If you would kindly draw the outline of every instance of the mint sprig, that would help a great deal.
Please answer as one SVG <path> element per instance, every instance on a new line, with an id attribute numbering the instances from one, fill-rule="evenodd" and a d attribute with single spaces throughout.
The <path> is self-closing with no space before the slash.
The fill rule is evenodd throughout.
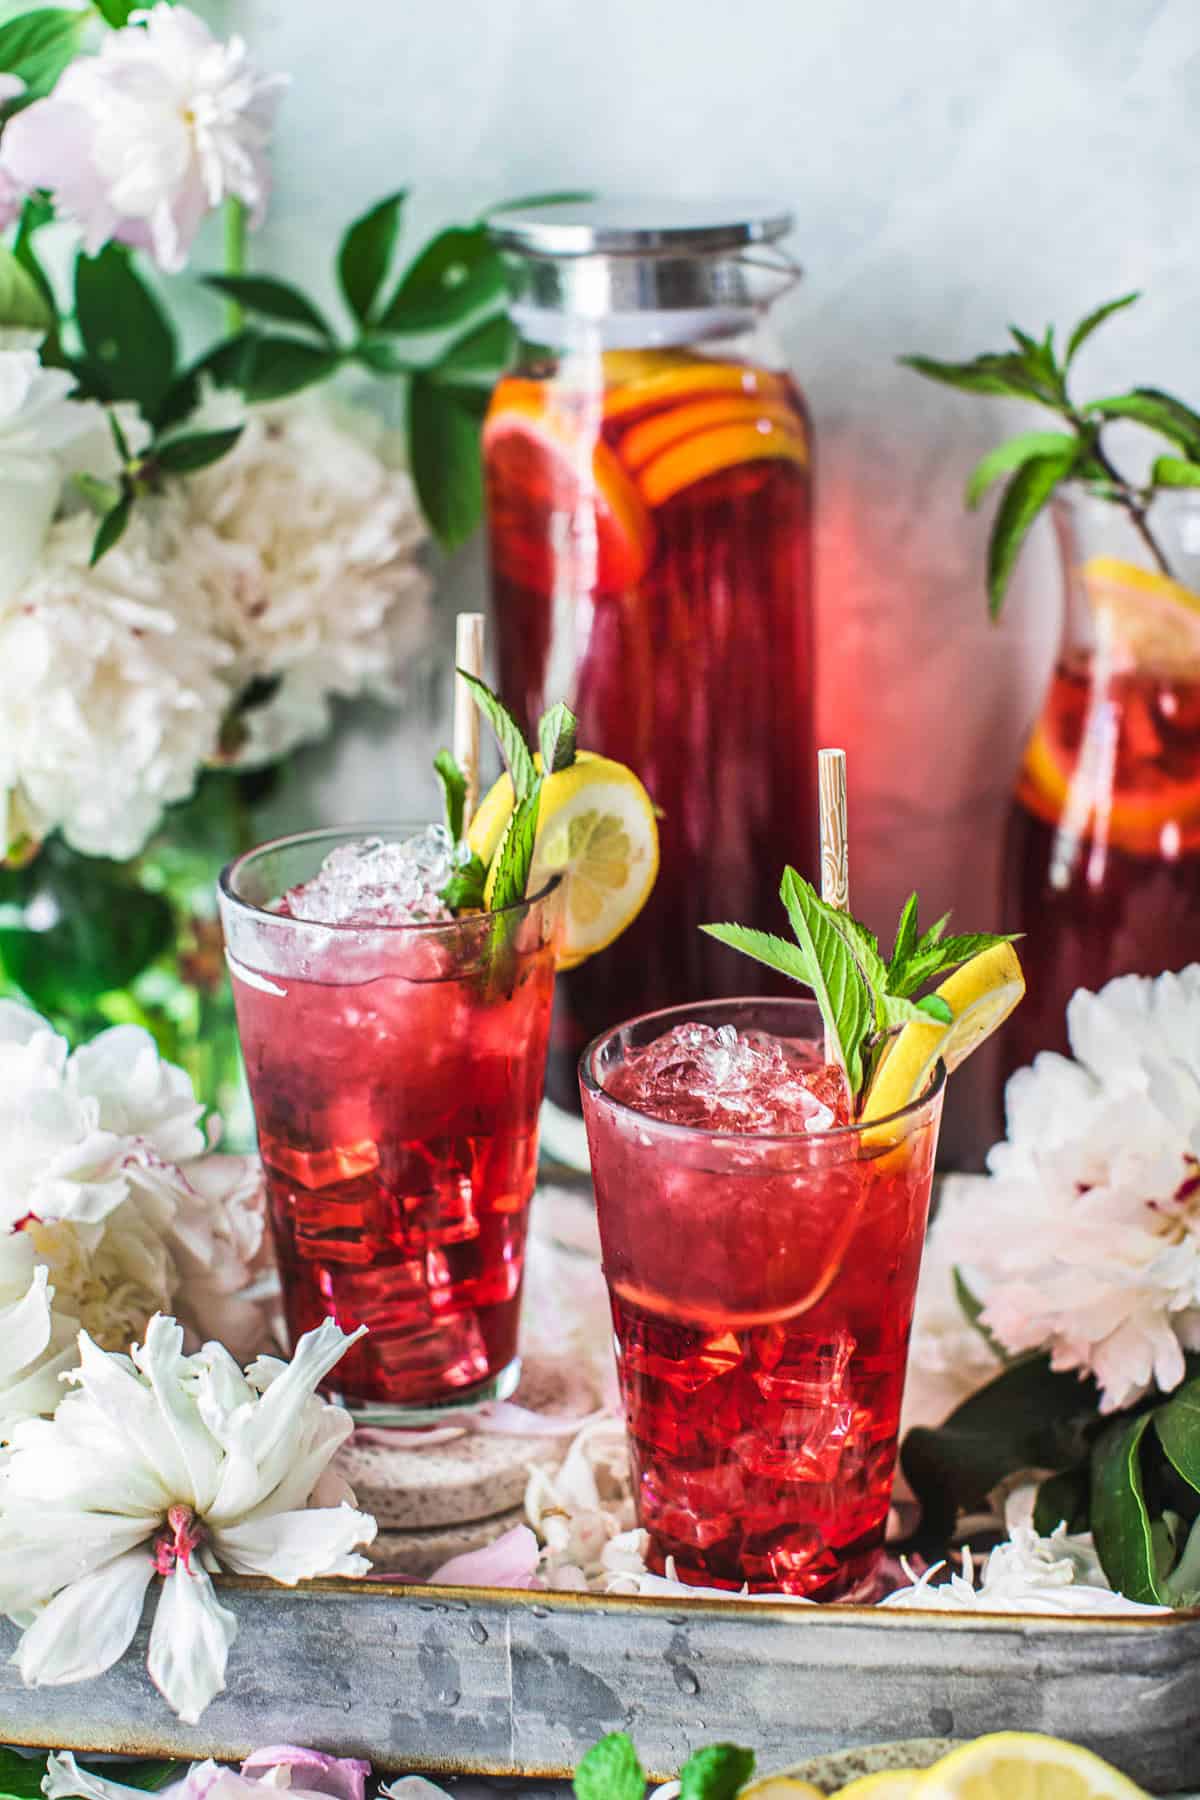
<path id="1" fill-rule="evenodd" d="M 733 1800 L 754 1774 L 756 1759 L 753 1751 L 731 1743 L 720 1743 L 700 1749 L 692 1755 L 680 1771 L 680 1800 Z"/>
<path id="2" fill-rule="evenodd" d="M 615 1732 L 603 1737 L 585 1754 L 574 1776 L 573 1790 L 577 1800 L 644 1800 L 646 1779 L 633 1744 L 627 1733 Z"/>
<path id="3" fill-rule="evenodd" d="M 1025 400 L 1060 415 L 1066 431 L 1026 431 L 1000 445 L 981 460 L 967 481 L 966 502 L 973 509 L 996 480 L 1009 477 L 991 531 L 987 563 L 988 602 L 993 618 L 1001 611 L 1013 569 L 1033 524 L 1060 485 L 1080 481 L 1126 513 L 1159 571 L 1169 576 L 1173 571 L 1147 517 L 1155 497 L 1161 490 L 1200 487 L 1200 413 L 1158 388 L 1142 387 L 1084 402 L 1074 399 L 1068 382 L 1075 356 L 1098 328 L 1139 299 L 1134 291 L 1096 307 L 1072 330 L 1060 360 L 1051 326 L 1040 340 L 1010 326 L 1011 347 L 962 362 L 947 362 L 920 355 L 901 357 L 902 364 L 931 379 L 967 392 Z M 1173 451 L 1155 459 L 1149 481 L 1141 486 L 1128 480 L 1113 462 L 1102 434 L 1109 423 L 1132 421 L 1166 439 Z"/>
<path id="4" fill-rule="evenodd" d="M 462 839 L 463 821 L 467 786 L 466 775 L 451 752 L 443 747 L 434 756 L 434 769 L 442 790 L 444 822 L 449 835 L 456 843 Z"/>
<path id="5" fill-rule="evenodd" d="M 867 1088 L 888 1039 L 910 1022 L 924 1018 L 949 1025 L 954 1014 L 937 993 L 913 999 L 918 988 L 996 944 L 1011 939 L 990 934 L 944 935 L 950 915 L 945 915 L 923 934 L 919 934 L 916 895 L 911 896 L 900 915 L 891 959 L 885 964 L 874 933 L 848 912 L 831 906 L 790 866 L 782 877 L 781 895 L 796 942 L 728 922 L 701 926 L 708 935 L 811 989 L 819 1006 L 830 1050 L 842 1068 L 855 1103 Z"/>
<path id="6" fill-rule="evenodd" d="M 513 783 L 515 799 L 519 803 L 530 793 L 537 778 L 533 757 L 518 723 L 499 698 L 481 679 L 459 668 L 456 673 L 466 683 L 477 707 L 495 734 Z"/>

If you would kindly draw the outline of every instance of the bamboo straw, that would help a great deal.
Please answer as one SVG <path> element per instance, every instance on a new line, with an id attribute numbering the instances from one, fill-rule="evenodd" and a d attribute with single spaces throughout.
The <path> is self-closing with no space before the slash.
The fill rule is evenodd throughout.
<path id="1" fill-rule="evenodd" d="M 480 717 L 467 684 L 456 675 L 454 697 L 453 736 L 453 753 L 466 778 L 466 791 L 463 814 L 463 832 L 469 825 L 478 801 L 479 781 Z M 483 672 L 484 618 L 481 613 L 459 613 L 456 619 L 455 666 L 482 680 Z"/>
<path id="2" fill-rule="evenodd" d="M 822 899 L 837 910 L 849 910 L 847 821 L 847 783 L 845 750 L 826 748 L 818 751 L 818 781 Z M 834 1049 L 827 1033 L 825 1044 L 826 1061 L 835 1061 Z"/>

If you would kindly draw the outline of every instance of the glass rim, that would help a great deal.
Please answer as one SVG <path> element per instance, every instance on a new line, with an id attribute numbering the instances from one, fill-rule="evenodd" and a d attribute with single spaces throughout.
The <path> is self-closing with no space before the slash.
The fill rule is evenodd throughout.
<path id="1" fill-rule="evenodd" d="M 807 1006 L 819 1011 L 816 1001 L 802 996 L 771 996 L 759 994 L 734 996 L 687 1003 L 639 1014 L 597 1034 L 583 1049 L 579 1064 L 580 1078 L 588 1093 L 606 1102 L 616 1111 L 660 1131 L 680 1137 L 719 1140 L 723 1145 L 746 1144 L 831 1143 L 903 1122 L 943 1095 L 949 1073 L 939 1057 L 931 1082 L 918 1098 L 889 1114 L 867 1121 L 854 1121 L 819 1131 L 763 1132 L 735 1132 L 659 1119 L 621 1099 L 602 1086 L 592 1067 L 601 1047 L 620 1033 L 654 1020 L 683 1019 L 701 1009 L 759 1005 L 778 1006 Z"/>
<path id="2" fill-rule="evenodd" d="M 406 933 L 460 930 L 484 920 L 509 917 L 548 898 L 562 885 L 563 875 L 556 872 L 536 894 L 527 895 L 505 907 L 437 920 L 414 920 L 396 923 L 308 920 L 277 913 L 246 898 L 234 885 L 239 871 L 256 857 L 327 838 L 356 839 L 423 831 L 431 821 L 369 821 L 360 825 L 315 827 L 269 839 L 238 854 L 222 867 L 217 884 L 221 896 L 245 913 L 285 927 L 339 933 Z"/>

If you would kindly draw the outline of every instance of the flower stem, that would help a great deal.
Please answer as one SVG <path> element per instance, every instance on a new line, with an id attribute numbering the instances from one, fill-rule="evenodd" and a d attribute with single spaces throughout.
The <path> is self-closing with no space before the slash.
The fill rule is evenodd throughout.
<path id="1" fill-rule="evenodd" d="M 1110 459 L 1101 444 L 1099 430 L 1090 432 L 1090 452 L 1112 489 L 1114 502 L 1125 510 L 1159 571 L 1170 580 L 1174 577 L 1167 558 L 1150 527 L 1147 517 L 1149 502 L 1153 497 L 1153 490 L 1148 496 L 1125 479 Z M 1072 423 L 1081 435 L 1089 433 L 1088 423 L 1072 408 L 1069 415 Z"/>
<path id="2" fill-rule="evenodd" d="M 245 272 L 246 260 L 247 219 L 244 202 L 231 196 L 224 204 L 224 265 L 226 275 L 240 275 Z M 226 324 L 230 335 L 235 334 L 242 329 L 245 317 L 243 309 L 236 300 L 228 300 L 226 310 Z"/>

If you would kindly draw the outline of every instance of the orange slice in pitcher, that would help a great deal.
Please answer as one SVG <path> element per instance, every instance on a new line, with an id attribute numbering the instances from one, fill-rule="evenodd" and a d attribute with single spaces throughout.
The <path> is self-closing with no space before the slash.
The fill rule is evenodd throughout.
<path id="1" fill-rule="evenodd" d="M 1091 784 L 1081 761 L 1054 739 L 1043 723 L 1038 724 L 1026 748 L 1018 790 L 1019 798 L 1031 812 L 1053 826 L 1063 826 L 1083 837 L 1102 834 L 1113 847 L 1135 854 L 1158 856 L 1164 852 L 1163 832 L 1170 826 L 1180 827 L 1176 851 L 1200 840 L 1200 789 L 1166 781 L 1160 789 L 1119 787 L 1107 792 L 1107 776 L 1098 794 L 1087 791 Z"/>
<path id="2" fill-rule="evenodd" d="M 1084 563 L 1078 573 L 1092 610 L 1111 619 L 1116 652 L 1140 670 L 1165 678 L 1200 679 L 1200 594 L 1163 574 L 1111 556 L 1095 556 Z"/>
<path id="3" fill-rule="evenodd" d="M 631 426 L 620 440 L 619 455 L 627 468 L 636 473 L 662 451 L 684 438 L 716 426 L 741 424 L 756 427 L 763 419 L 802 435 L 799 416 L 790 406 L 756 397 L 728 395 L 694 402 L 661 410 Z"/>
<path id="4" fill-rule="evenodd" d="M 721 394 L 779 400 L 786 394 L 785 378 L 752 366 L 667 351 L 606 352 L 604 362 L 606 389 L 603 405 L 605 421 L 624 419 L 645 411 L 705 395 Z"/>
<path id="5" fill-rule="evenodd" d="M 600 594 L 619 592 L 640 580 L 652 553 L 653 529 L 644 502 L 613 450 L 553 400 L 542 383 L 514 378 L 505 381 L 497 391 L 483 429 L 482 445 L 490 488 L 490 531 L 493 560 L 501 574 L 548 597 L 562 584 Z"/>
<path id="6" fill-rule="evenodd" d="M 697 482 L 719 472 L 761 460 L 782 459 L 802 467 L 808 463 L 807 442 L 798 427 L 761 416 L 754 421 L 728 424 L 697 432 L 673 444 L 649 461 L 638 475 L 638 487 L 647 507 L 656 507 Z"/>

